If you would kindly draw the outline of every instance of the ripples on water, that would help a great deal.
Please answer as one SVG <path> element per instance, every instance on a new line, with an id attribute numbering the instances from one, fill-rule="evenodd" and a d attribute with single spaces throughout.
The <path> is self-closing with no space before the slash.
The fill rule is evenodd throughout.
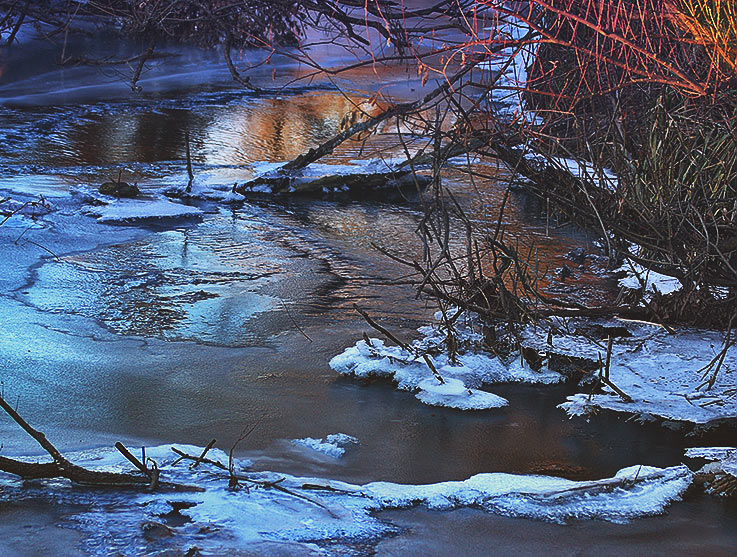
<path id="1" fill-rule="evenodd" d="M 279 311 L 284 302 L 300 305 L 303 313 L 317 317 L 332 309 L 338 318 L 356 302 L 368 302 L 376 313 L 402 316 L 401 299 L 412 296 L 410 291 L 372 286 L 404 274 L 370 246 L 376 244 L 419 258 L 421 245 L 414 231 L 421 216 L 418 203 L 354 202 L 311 202 L 283 199 L 255 201 L 185 229 L 152 236 L 135 245 L 106 247 L 94 254 L 49 264 L 38 272 L 38 286 L 28 299 L 40 307 L 61 311 L 76 311 L 95 318 L 120 332 L 239 345 L 254 334 L 246 324 L 253 316 L 268 310 Z M 7 123 L 0 131 L 0 167 L 6 171 L 0 185 L 42 193 L 51 186 L 59 190 L 81 182 L 93 185 L 119 176 L 149 192 L 184 181 L 185 131 L 189 129 L 195 173 L 209 181 L 229 184 L 246 180 L 254 175 L 254 163 L 289 160 L 336 133 L 341 118 L 360 99 L 331 91 L 302 91 L 273 98 L 229 91 L 200 93 L 179 98 L 147 98 L 138 103 L 122 102 L 60 107 L 0 108 Z M 550 274 L 564 263 L 563 255 L 585 238 L 547 231 L 536 209 L 523 194 L 513 194 L 504 216 L 506 233 L 526 245 L 533 263 Z M 485 182 L 472 184 L 463 173 L 448 170 L 444 178 L 483 233 L 495 226 L 505 188 L 505 172 L 486 161 L 472 167 L 493 177 Z M 383 133 L 365 142 L 347 141 L 324 162 L 346 163 L 359 158 L 399 158 L 403 151 L 393 134 Z M 601 290 L 596 274 L 580 272 L 584 280 L 557 286 L 576 292 Z M 304 273 L 304 283 L 319 289 L 311 298 L 295 286 L 283 293 L 295 274 Z M 233 327 L 195 326 L 211 312 Z M 299 252 L 324 264 L 298 267 L 290 257 Z M 225 265 L 230 278 L 215 280 L 212 265 Z M 76 296 L 54 294 L 60 284 L 85 300 L 70 301 Z M 138 283 L 152 268 L 158 273 L 153 281 Z M 411 136 L 409 144 L 423 145 L 427 140 Z M 88 267 L 92 257 L 101 267 L 92 272 Z M 464 248 L 465 238 L 455 238 L 458 249 Z M 310 273 L 322 273 L 320 280 L 310 280 Z M 191 253 L 177 262 L 173 254 Z M 416 304 L 407 304 L 406 311 L 412 313 Z"/>

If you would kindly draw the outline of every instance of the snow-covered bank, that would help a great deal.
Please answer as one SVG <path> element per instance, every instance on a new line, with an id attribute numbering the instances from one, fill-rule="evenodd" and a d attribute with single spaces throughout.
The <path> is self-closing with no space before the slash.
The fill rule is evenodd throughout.
<path id="1" fill-rule="evenodd" d="M 665 295 L 679 290 L 683 287 L 678 279 L 673 277 L 667 276 L 641 266 L 627 259 L 624 264 L 613 272 L 625 275 L 617 281 L 620 287 L 636 290 L 642 289 L 645 300 L 650 300 L 655 293 Z M 638 251 L 636 245 L 629 248 Z"/>
<path id="2" fill-rule="evenodd" d="M 485 349 L 481 328 L 474 317 L 458 319 L 455 335 L 461 349 L 454 363 L 445 353 L 446 335 L 439 325 L 419 329 L 424 336 L 412 344 L 410 351 L 394 346 L 388 346 L 380 339 L 361 340 L 331 360 L 330 366 L 340 374 L 360 377 L 384 377 L 396 382 L 399 388 L 415 392 L 418 399 L 426 403 L 462 409 L 489 409 L 507 404 L 504 399 L 478 389 L 484 385 L 515 382 L 549 384 L 564 381 L 563 366 L 572 369 L 584 378 L 581 393 L 570 396 L 560 407 L 571 415 L 582 415 L 602 409 L 633 414 L 643 418 L 655 417 L 670 421 L 708 424 L 737 417 L 737 346 L 730 346 L 720 364 L 718 355 L 724 339 L 719 332 L 684 328 L 673 335 L 656 325 L 614 319 L 593 321 L 581 319 L 557 320 L 524 328 L 520 333 L 521 346 L 539 356 L 541 367 L 535 372 L 516 352 L 503 360 Z M 579 369 L 587 363 L 596 367 L 599 358 L 606 359 L 608 330 L 614 336 L 608 380 L 632 400 L 627 400 L 609 386 L 596 387 L 597 372 Z M 426 357 L 446 383 L 441 384 L 427 362 Z"/>
<path id="3" fill-rule="evenodd" d="M 584 392 L 571 396 L 560 406 L 572 415 L 582 415 L 601 408 L 635 415 L 645 418 L 655 417 L 666 420 L 696 424 L 708 424 L 737 417 L 737 379 L 734 372 L 737 368 L 737 347 L 733 346 L 727 350 L 720 366 L 718 353 L 723 349 L 723 335 L 715 331 L 688 329 L 678 330 L 674 336 L 660 327 L 646 324 L 618 322 L 626 325 L 632 336 L 616 338 L 613 344 L 610 371 L 610 381 L 633 400 L 627 401 L 608 387 L 604 387 L 604 392 L 591 394 L 591 386 Z M 601 341 L 588 340 L 572 335 L 565 335 L 554 339 L 555 350 L 567 354 L 580 356 L 583 352 L 595 358 L 606 353 L 606 348 Z M 710 389 L 708 383 L 713 376 L 714 381 Z"/>
<path id="4" fill-rule="evenodd" d="M 241 489 L 229 490 L 227 473 L 207 463 L 192 471 L 185 463 L 173 464 L 177 457 L 170 445 L 148 448 L 147 455 L 157 461 L 163 479 L 197 486 L 205 491 L 188 493 L 163 493 L 77 489 L 62 481 L 23 483 L 8 476 L 1 479 L 1 500 L 43 500 L 70 508 L 63 525 L 82 531 L 85 552 L 92 554 L 147 553 L 165 550 L 185 551 L 193 546 L 206 553 L 220 554 L 247 547 L 266 552 L 280 548 L 302 554 L 320 550 L 339 553 L 353 544 L 372 543 L 398 530 L 390 523 L 373 517 L 372 512 L 424 505 L 437 511 L 473 506 L 490 513 L 557 522 L 593 519 L 621 522 L 663 513 L 668 504 L 678 500 L 691 483 L 693 474 L 683 465 L 662 469 L 636 465 L 619 471 L 614 477 L 595 481 L 574 481 L 553 477 L 492 473 L 478 474 L 466 480 L 423 485 L 409 485 L 381 482 L 358 485 L 317 478 L 303 478 L 269 472 L 245 474 L 255 482 L 241 481 Z M 127 470 L 131 466 L 113 448 L 68 455 L 72 460 L 87 467 L 104 470 Z M 227 465 L 227 454 L 213 449 L 207 457 Z M 202 448 L 178 446 L 193 455 L 199 455 Z M 263 486 L 271 481 L 278 489 Z"/>

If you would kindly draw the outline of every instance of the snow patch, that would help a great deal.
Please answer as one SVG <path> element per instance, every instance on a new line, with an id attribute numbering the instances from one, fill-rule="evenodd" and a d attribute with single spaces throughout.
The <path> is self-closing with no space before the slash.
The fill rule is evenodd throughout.
<path id="1" fill-rule="evenodd" d="M 508 400 L 488 392 L 467 388 L 461 380 L 453 378 L 444 379 L 444 383 L 440 383 L 435 377 L 422 380 L 418 384 L 419 392 L 414 396 L 427 405 L 441 406 L 463 410 L 480 410 L 507 406 Z"/>
<path id="2" fill-rule="evenodd" d="M 663 295 L 672 293 L 681 289 L 682 285 L 678 279 L 673 277 L 667 276 L 645 268 L 637 264 L 629 262 L 621 266 L 616 272 L 626 272 L 627 276 L 619 280 L 619 286 L 637 290 L 644 287 L 645 294 L 651 294 L 656 291 Z M 638 277 L 642 278 L 642 282 Z"/>

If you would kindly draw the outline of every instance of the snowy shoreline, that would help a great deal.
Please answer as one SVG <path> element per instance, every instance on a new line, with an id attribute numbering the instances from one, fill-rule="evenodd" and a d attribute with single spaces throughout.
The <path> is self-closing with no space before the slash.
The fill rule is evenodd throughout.
<path id="1" fill-rule="evenodd" d="M 562 523 L 572 520 L 604 520 L 620 524 L 645 516 L 661 515 L 669 504 L 678 501 L 691 484 L 694 475 L 685 465 L 663 468 L 630 465 L 610 478 L 590 481 L 573 481 L 557 477 L 500 473 L 479 473 L 465 480 L 413 486 L 380 481 L 359 485 L 313 477 L 305 478 L 271 472 L 244 472 L 251 462 L 236 463 L 237 471 L 254 482 L 242 481 L 239 490 L 228 489 L 228 473 L 206 462 L 194 470 L 184 464 L 174 465 L 177 457 L 171 444 L 148 448 L 147 455 L 158 463 L 163 479 L 201 487 L 201 492 L 168 493 L 78 489 L 60 480 L 24 483 L 4 475 L 0 476 L 0 500 L 39 500 L 70 507 L 63 524 L 82 533 L 84 550 L 91 554 L 172 549 L 184 550 L 195 545 L 201 551 L 217 552 L 253 544 L 283 543 L 295 550 L 310 551 L 359 543 L 373 543 L 398 531 L 392 524 L 374 517 L 376 511 L 424 506 L 440 512 L 469 506 L 493 514 Z M 92 469 L 114 471 L 129 470 L 130 464 L 114 449 L 98 449 L 68 455 L 74 462 Z M 228 454 L 214 448 L 207 457 L 228 466 Z M 197 456 L 201 447 L 176 445 L 180 449 Z"/>

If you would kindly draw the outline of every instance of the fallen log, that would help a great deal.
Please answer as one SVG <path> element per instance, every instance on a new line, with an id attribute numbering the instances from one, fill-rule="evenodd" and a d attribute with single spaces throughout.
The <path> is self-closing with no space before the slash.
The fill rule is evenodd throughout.
<path id="1" fill-rule="evenodd" d="M 164 482 L 158 482 L 158 474 L 144 473 L 121 473 L 90 470 L 77 465 L 65 458 L 43 433 L 30 426 L 4 398 L 0 395 L 0 407 L 53 458 L 52 462 L 39 463 L 27 462 L 2 456 L 0 456 L 0 470 L 20 477 L 25 480 L 33 479 L 65 478 L 75 483 L 85 485 L 113 487 L 131 487 L 152 488 L 156 487 L 166 491 L 204 491 L 196 486 Z"/>
<path id="2" fill-rule="evenodd" d="M 423 190 L 430 182 L 432 178 L 421 175 L 414 175 L 410 170 L 403 170 L 378 173 L 356 173 L 319 176 L 313 178 L 285 172 L 279 170 L 272 174 L 267 174 L 235 187 L 235 192 L 244 195 L 255 193 L 287 194 L 298 195 L 322 195 L 334 193 L 348 193 L 352 195 L 364 195 L 380 189 L 399 188 L 413 188 L 418 187 Z"/>

